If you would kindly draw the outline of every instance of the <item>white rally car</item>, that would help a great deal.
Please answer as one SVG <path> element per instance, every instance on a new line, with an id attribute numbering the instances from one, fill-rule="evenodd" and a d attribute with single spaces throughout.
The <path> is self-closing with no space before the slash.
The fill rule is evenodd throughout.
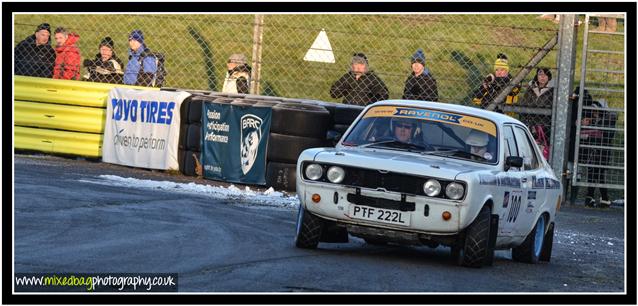
<path id="1" fill-rule="evenodd" d="M 474 267 L 492 264 L 495 249 L 512 249 L 512 258 L 517 261 L 532 263 L 551 260 L 555 215 L 561 204 L 562 186 L 545 160 L 526 126 L 516 119 L 494 112 L 459 105 L 407 100 L 389 100 L 375 103 L 365 108 L 334 148 L 314 148 L 303 151 L 298 160 L 296 188 L 300 201 L 295 240 L 296 246 L 302 248 L 316 248 L 319 242 L 348 242 L 348 234 L 363 238 L 370 244 L 396 243 L 436 247 L 441 244 L 450 247 L 458 264 Z"/>

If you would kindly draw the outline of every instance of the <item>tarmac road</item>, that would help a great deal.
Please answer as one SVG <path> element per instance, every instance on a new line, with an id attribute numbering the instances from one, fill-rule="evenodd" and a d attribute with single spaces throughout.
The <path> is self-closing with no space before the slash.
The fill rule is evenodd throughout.
<path id="1" fill-rule="evenodd" d="M 178 193 L 165 190 L 92 183 L 105 174 L 149 180 L 219 185 L 223 183 L 146 170 L 89 161 L 46 156 L 16 155 L 14 161 L 15 272 L 66 273 L 179 273 L 179 291 L 198 292 L 577 292 L 623 292 L 626 286 L 624 276 L 624 209 L 616 206 L 606 210 L 569 206 L 563 207 L 558 215 L 552 262 L 533 265 L 513 262 L 509 251 L 497 251 L 494 266 L 475 269 L 455 266 L 446 247 L 372 246 L 355 237 L 347 244 L 320 244 L 318 250 L 301 250 L 293 245 L 297 208 L 256 203 L 249 197 L 221 199 L 203 195 Z"/>

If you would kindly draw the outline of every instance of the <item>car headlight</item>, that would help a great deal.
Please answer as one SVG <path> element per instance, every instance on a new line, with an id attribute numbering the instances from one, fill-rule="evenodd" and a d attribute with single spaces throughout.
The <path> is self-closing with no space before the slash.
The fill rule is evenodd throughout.
<path id="1" fill-rule="evenodd" d="M 316 180 L 320 179 L 323 173 L 323 168 L 318 164 L 311 164 L 306 167 L 305 171 L 306 177 L 307 177 L 311 180 Z"/>
<path id="2" fill-rule="evenodd" d="M 464 194 L 464 189 L 463 185 L 455 182 L 452 182 L 446 186 L 446 188 L 445 192 L 447 197 L 454 200 L 457 200 L 462 198 Z"/>
<path id="3" fill-rule="evenodd" d="M 342 167 L 334 166 L 333 166 L 328 169 L 327 173 L 327 177 L 330 182 L 334 183 L 338 183 L 342 182 L 345 177 L 345 172 Z"/>
<path id="4" fill-rule="evenodd" d="M 423 189 L 425 193 L 425 194 L 431 197 L 437 196 L 439 194 L 441 190 L 441 186 L 439 182 L 437 180 L 433 179 L 428 179 L 425 184 L 424 182 Z"/>

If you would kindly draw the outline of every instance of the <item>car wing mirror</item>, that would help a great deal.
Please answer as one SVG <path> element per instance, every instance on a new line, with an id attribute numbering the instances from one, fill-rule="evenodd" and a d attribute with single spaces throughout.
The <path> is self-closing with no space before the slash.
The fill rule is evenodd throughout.
<path id="1" fill-rule="evenodd" d="M 507 171 L 512 167 L 519 168 L 523 166 L 523 158 L 518 156 L 509 156 L 506 158 L 505 165 L 505 171 Z"/>

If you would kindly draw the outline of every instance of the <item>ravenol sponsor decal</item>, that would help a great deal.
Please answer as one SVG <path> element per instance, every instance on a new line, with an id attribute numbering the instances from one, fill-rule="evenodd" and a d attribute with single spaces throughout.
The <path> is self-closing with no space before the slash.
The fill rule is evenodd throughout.
<path id="1" fill-rule="evenodd" d="M 496 137 L 496 128 L 495 124 L 488 120 L 470 116 L 451 113 L 447 112 L 430 110 L 417 108 L 412 108 L 388 106 L 376 106 L 367 111 L 363 118 L 376 117 L 399 117 L 442 122 L 479 130 L 487 133 Z"/>
<path id="2" fill-rule="evenodd" d="M 241 158 L 241 165 L 242 173 L 245 175 L 251 170 L 257 157 L 259 150 L 259 145 L 262 138 L 262 133 L 261 129 L 263 121 L 260 117 L 250 114 L 243 115 L 240 120 L 241 126 L 241 142 L 240 146 Z"/>

